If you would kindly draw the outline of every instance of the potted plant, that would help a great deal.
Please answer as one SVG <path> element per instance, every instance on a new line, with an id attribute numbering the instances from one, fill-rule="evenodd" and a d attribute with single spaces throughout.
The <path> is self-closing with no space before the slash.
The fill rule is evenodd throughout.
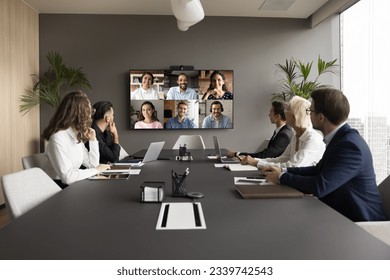
<path id="1" fill-rule="evenodd" d="M 309 76 L 311 72 L 312 68 L 313 62 L 305 63 L 299 60 L 295 60 L 294 58 L 286 59 L 285 64 L 276 64 L 277 72 L 281 72 L 283 75 L 281 88 L 281 92 L 273 94 L 272 100 L 278 100 L 289 101 L 295 94 L 303 98 L 308 99 L 312 91 L 318 88 L 326 86 L 321 84 L 318 80 L 323 74 L 328 73 L 339 75 L 339 69 L 336 63 L 337 59 L 328 62 L 323 60 L 319 56 L 317 62 L 317 75 L 314 80 L 309 80 Z"/>
<path id="2" fill-rule="evenodd" d="M 31 89 L 26 90 L 25 94 L 23 94 L 21 98 L 20 111 L 25 114 L 42 101 L 55 108 L 59 106 L 61 99 L 63 93 L 67 93 L 71 90 L 80 89 L 91 89 L 91 86 L 84 72 L 79 68 L 70 67 L 65 65 L 61 55 L 57 52 L 50 52 L 47 54 L 47 58 L 49 65 L 49 69 L 44 73 L 42 77 L 33 74 L 32 76 L 36 77 L 38 81 Z"/>

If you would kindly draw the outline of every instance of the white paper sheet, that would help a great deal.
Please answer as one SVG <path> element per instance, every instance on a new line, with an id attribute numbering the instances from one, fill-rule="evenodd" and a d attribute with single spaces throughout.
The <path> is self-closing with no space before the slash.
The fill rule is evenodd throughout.
<path id="1" fill-rule="evenodd" d="M 141 169 L 131 169 L 130 172 L 131 175 L 139 175 L 141 171 Z"/>
<path id="2" fill-rule="evenodd" d="M 268 182 L 264 179 L 249 179 L 246 177 L 234 177 L 234 184 L 237 185 L 272 185 L 272 183 L 270 182 Z"/>
<path id="3" fill-rule="evenodd" d="M 162 203 L 156 227 L 156 230 L 177 230 L 184 229 L 186 230 L 191 229 L 206 229 L 206 225 L 201 204 L 200 202 L 190 202 L 186 203 L 174 202 L 169 203 Z M 196 226 L 194 208 L 193 204 L 196 204 L 198 207 L 199 216 L 200 220 L 200 226 Z M 167 215 L 166 227 L 162 226 L 163 219 L 166 209 L 166 205 L 169 205 L 168 216 Z"/>

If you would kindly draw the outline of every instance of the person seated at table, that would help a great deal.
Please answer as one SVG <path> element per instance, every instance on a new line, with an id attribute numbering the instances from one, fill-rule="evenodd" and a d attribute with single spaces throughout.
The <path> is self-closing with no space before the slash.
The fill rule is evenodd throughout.
<path id="1" fill-rule="evenodd" d="M 117 129 L 114 120 L 114 111 L 112 103 L 108 101 L 99 101 L 92 106 L 96 111 L 93 117 L 93 122 L 92 127 L 96 133 L 96 137 L 99 143 L 100 163 L 113 163 L 119 160 L 121 148 L 119 141 L 119 137 Z M 86 142 L 86 146 L 89 150 L 89 142 Z"/>
<path id="2" fill-rule="evenodd" d="M 210 110 L 211 114 L 204 118 L 202 125 L 202 128 L 232 128 L 232 123 L 229 117 L 221 113 L 224 111 L 222 103 L 218 101 L 213 101 L 210 106 Z M 232 101 L 227 101 L 230 102 Z"/>
<path id="3" fill-rule="evenodd" d="M 141 79 L 141 86 L 131 93 L 131 99 L 134 100 L 158 100 L 159 96 L 156 90 L 152 88 L 152 86 L 154 82 L 154 78 L 153 74 L 149 72 L 146 72 L 142 74 Z"/>
<path id="4" fill-rule="evenodd" d="M 195 128 L 199 127 L 198 126 L 198 125 L 187 117 L 186 116 L 188 109 L 188 104 L 184 101 L 180 101 L 177 105 L 177 116 L 169 119 L 166 124 L 166 128 L 171 129 Z"/>
<path id="5" fill-rule="evenodd" d="M 55 179 L 56 183 L 63 188 L 74 182 L 88 178 L 97 174 L 104 170 L 109 169 L 109 165 L 103 164 L 99 164 L 99 148 L 95 130 L 91 128 L 92 120 L 91 116 L 93 115 L 94 111 L 86 94 L 82 92 L 71 92 L 64 97 L 46 129 L 43 132 L 43 138 L 48 141 L 46 149 L 46 153 L 57 175 Z M 84 143 L 89 140 L 90 150 L 88 151 Z M 83 165 L 87 169 L 79 169 Z"/>
<path id="6" fill-rule="evenodd" d="M 233 94 L 230 92 L 228 90 L 225 83 L 226 79 L 223 73 L 219 71 L 215 71 L 211 74 L 210 79 L 210 84 L 206 92 L 201 99 L 206 100 L 204 99 L 212 100 L 229 99 L 233 99 Z"/>
<path id="7" fill-rule="evenodd" d="M 269 172 L 266 176 L 267 180 L 275 184 L 288 185 L 302 192 L 312 194 L 329 206 L 354 222 L 363 221 L 383 221 L 390 217 L 385 216 L 377 186 L 372 157 L 369 147 L 356 129 L 351 128 L 347 121 L 350 110 L 349 102 L 345 95 L 339 90 L 330 88 L 322 88 L 313 91 L 311 95 L 312 101 L 311 106 L 307 110 L 314 128 L 319 130 L 323 133 L 326 150 L 320 162 L 315 166 L 282 169 L 274 167 L 266 167 L 265 170 Z"/>
<path id="8" fill-rule="evenodd" d="M 268 116 L 272 124 L 275 124 L 276 128 L 273 135 L 269 141 L 267 147 L 261 151 L 253 153 L 241 152 L 237 152 L 228 150 L 227 157 L 233 157 L 244 156 L 248 155 L 255 158 L 272 158 L 280 156 L 285 150 L 291 141 L 293 133 L 292 129 L 286 124 L 286 117 L 284 111 L 287 105 L 285 102 L 273 101 Z"/>
<path id="9" fill-rule="evenodd" d="M 163 127 L 155 115 L 155 108 L 152 102 L 146 101 L 142 103 L 141 108 L 141 114 L 139 118 L 139 121 L 135 123 L 134 128 L 137 129 L 162 129 Z"/>
<path id="10" fill-rule="evenodd" d="M 307 100 L 298 96 L 294 96 L 290 101 L 285 111 L 286 119 L 286 124 L 293 128 L 295 133 L 286 149 L 281 156 L 274 158 L 267 158 L 263 159 L 246 156 L 240 160 L 242 164 L 250 164 L 261 168 L 266 165 L 287 166 L 285 167 L 299 166 L 316 165 L 323 155 L 325 149 L 325 145 L 323 141 L 322 136 L 319 132 L 314 130 L 311 123 L 309 114 L 307 115 L 306 111 L 310 106 L 310 102 Z"/>

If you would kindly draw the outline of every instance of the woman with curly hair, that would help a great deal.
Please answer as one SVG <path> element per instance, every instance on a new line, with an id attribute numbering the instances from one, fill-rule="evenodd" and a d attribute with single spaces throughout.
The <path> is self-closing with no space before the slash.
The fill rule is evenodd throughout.
<path id="1" fill-rule="evenodd" d="M 86 94 L 82 92 L 71 92 L 64 97 L 48 126 L 44 131 L 42 137 L 48 141 L 46 152 L 52 166 L 57 174 L 57 178 L 52 178 L 63 188 L 74 182 L 88 178 L 101 172 L 109 168 L 109 165 L 103 164 L 99 164 L 99 147 L 96 138 L 95 130 L 91 128 L 93 111 L 89 100 Z M 84 145 L 85 141 L 89 141 L 90 150 L 88 151 Z M 82 165 L 86 169 L 79 169 Z"/>

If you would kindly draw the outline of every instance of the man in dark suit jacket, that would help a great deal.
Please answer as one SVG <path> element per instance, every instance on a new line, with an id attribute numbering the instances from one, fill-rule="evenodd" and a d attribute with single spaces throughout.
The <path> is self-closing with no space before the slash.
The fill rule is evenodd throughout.
<path id="1" fill-rule="evenodd" d="M 376 182 L 371 153 L 367 144 L 359 134 L 357 130 L 353 129 L 346 123 L 349 113 L 349 102 L 341 91 L 328 88 L 321 88 L 313 92 L 311 105 L 306 112 L 311 115 L 311 120 L 314 128 L 320 130 L 325 137 L 324 141 L 327 146 L 322 158 L 316 166 L 296 168 L 288 168 L 284 171 L 277 168 L 268 168 L 267 180 L 278 184 L 289 185 L 305 193 L 313 194 L 326 204 L 353 221 L 377 221 L 386 220 Z"/>
<path id="2" fill-rule="evenodd" d="M 227 157 L 232 157 L 242 155 L 244 156 L 249 155 L 255 158 L 273 158 L 278 157 L 283 154 L 284 151 L 289 144 L 291 140 L 293 133 L 292 129 L 286 125 L 286 119 L 284 111 L 286 108 L 287 104 L 283 102 L 274 101 L 271 108 L 268 116 L 269 116 L 271 123 L 275 124 L 276 128 L 274 134 L 268 143 L 267 147 L 263 151 L 253 153 L 241 152 L 228 151 Z"/>

